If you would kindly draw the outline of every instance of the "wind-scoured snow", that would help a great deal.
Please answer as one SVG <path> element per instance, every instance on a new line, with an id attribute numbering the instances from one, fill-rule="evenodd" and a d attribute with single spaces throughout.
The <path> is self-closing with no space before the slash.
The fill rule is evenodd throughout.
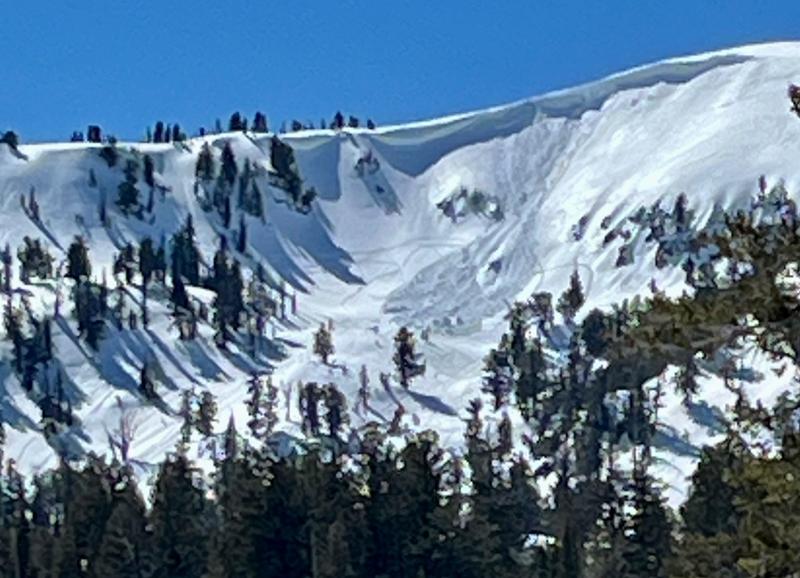
<path id="1" fill-rule="evenodd" d="M 133 148 L 154 158 L 158 182 L 170 190 L 157 197 L 154 219 L 125 218 L 113 207 L 122 168 L 109 168 L 98 155 L 100 144 L 20 145 L 18 155 L 0 145 L 0 246 L 8 243 L 14 253 L 25 236 L 40 237 L 60 261 L 75 234 L 86 237 L 97 280 L 105 268 L 110 284 L 112 255 L 127 241 L 168 238 L 192 214 L 202 254 L 209 263 L 222 230 L 218 217 L 201 210 L 194 192 L 195 161 L 204 141 L 218 149 L 229 140 L 240 165 L 248 157 L 261 174 L 267 216 L 264 222 L 248 217 L 249 248 L 242 260 L 248 271 L 259 263 L 296 298 L 298 310 L 266 331 L 289 356 L 252 358 L 235 347 L 224 353 L 215 348 L 208 325 L 195 342 L 179 342 L 165 300 L 151 299 L 151 327 L 123 333 L 110 330 L 99 352 L 92 352 L 77 336 L 68 298 L 55 329 L 56 356 L 66 374 L 79 423 L 68 438 L 77 451 L 106 451 L 119 418 L 118 397 L 138 425 L 130 454 L 144 473 L 175 445 L 181 420 L 176 415 L 182 388 L 210 389 L 219 400 L 221 431 L 231 414 L 240 425 L 246 423 L 246 380 L 252 372 L 274 369 L 273 380 L 285 390 L 301 381 L 336 382 L 355 404 L 359 367 L 366 364 L 373 389 L 373 413 L 352 414 L 353 425 L 392 418 L 398 399 L 405 407 L 408 427 L 438 429 L 446 445 L 459 445 L 463 435 L 462 410 L 479 393 L 482 359 L 504 330 L 508 304 L 543 289 L 560 295 L 574 269 L 579 270 L 588 299 L 585 312 L 645 292 L 653 278 L 660 287 L 680 291 L 683 272 L 654 267 L 652 250 L 640 244 L 630 265 L 616 268 L 617 248 L 602 246 L 607 232 L 636 211 L 661 199 L 668 208 L 682 192 L 700 220 L 707 219 L 716 203 L 726 208 L 748 205 L 760 174 L 773 183 L 783 178 L 790 193 L 800 189 L 800 123 L 787 112 L 786 85 L 800 77 L 800 43 L 779 43 L 668 60 L 582 86 L 493 109 L 377 130 L 309 131 L 281 135 L 293 148 L 305 187 L 315 187 L 319 195 L 309 215 L 288 208 L 283 191 L 265 185 L 270 162 L 270 135 L 234 134 L 211 135 L 176 144 L 119 143 L 121 153 Z M 672 451 L 661 450 L 665 475 L 677 500 L 694 463 L 693 450 L 715 437 L 712 416 L 728 402 L 719 383 L 704 381 L 697 407 L 688 408 L 674 395 L 660 415 Z M 55 454 L 39 431 L 40 414 L 5 363 L 0 374 L 0 401 L 10 440 L 7 454 L 31 471 L 55 463 Z M 403 323 L 431 338 L 417 341 L 428 370 L 407 392 L 394 385 L 388 393 L 379 384 L 379 372 L 392 373 L 393 336 Z M 502 219 L 470 210 L 453 220 L 436 205 L 464 190 L 484 192 L 502 209 Z M 333 367 L 321 365 L 309 350 L 314 330 L 330 318 L 335 323 Z M 167 407 L 150 407 L 135 393 L 140 368 L 146 360 L 158 368 L 157 387 Z M 16 291 L 29 293 L 35 310 L 52 315 L 56 284 L 22 285 L 15 280 Z M 288 399 L 281 393 L 281 428 L 291 435 L 300 432 L 296 387 Z M 34 186 L 41 209 L 41 224 L 27 218 L 19 201 Z M 104 195 L 111 215 L 110 229 L 99 222 L 98 207 Z M 131 301 L 142 296 L 131 287 Z M 776 391 L 786 384 L 772 380 Z"/>

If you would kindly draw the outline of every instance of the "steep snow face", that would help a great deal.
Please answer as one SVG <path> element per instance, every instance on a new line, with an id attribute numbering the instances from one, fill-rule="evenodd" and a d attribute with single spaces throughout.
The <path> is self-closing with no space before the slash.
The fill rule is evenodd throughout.
<path id="1" fill-rule="evenodd" d="M 251 372 L 271 369 L 282 388 L 281 428 L 291 435 L 299 431 L 296 381 L 336 382 L 355 403 L 360 365 L 366 365 L 373 389 L 373 413 L 354 413 L 351 425 L 392 418 L 398 401 L 404 405 L 408 427 L 436 427 L 447 444 L 458 445 L 463 432 L 459 411 L 479 393 L 481 360 L 505 328 L 507 304 L 541 290 L 561 293 L 574 269 L 580 271 L 590 307 L 604 307 L 646 290 L 651 280 L 671 291 L 681 290 L 681 272 L 655 269 L 652 250 L 633 237 L 632 263 L 617 268 L 617 246 L 604 247 L 603 238 L 638 209 L 662 201 L 667 208 L 684 192 L 696 214 L 707 220 L 715 204 L 731 207 L 748 203 L 760 174 L 796 192 L 800 181 L 795 161 L 800 125 L 788 112 L 786 84 L 800 78 L 800 42 L 742 48 L 661 62 L 580 87 L 481 112 L 376 130 L 308 131 L 282 136 L 294 149 L 303 184 L 319 192 L 310 214 L 302 214 L 288 207 L 285 192 L 269 185 L 270 135 L 220 134 L 176 144 L 120 143 L 121 161 L 111 168 L 99 157 L 100 145 L 78 144 L 22 145 L 18 154 L 0 145 L 0 242 L 16 250 L 24 236 L 41 237 L 60 261 L 75 234 L 86 238 L 98 280 L 105 269 L 110 286 L 112 256 L 128 241 L 167 239 L 192 214 L 203 255 L 208 263 L 225 231 L 217 214 L 202 211 L 195 190 L 195 159 L 205 141 L 218 153 L 230 141 L 240 168 L 246 158 L 254 165 L 268 215 L 263 221 L 247 216 L 248 249 L 240 258 L 249 273 L 259 263 L 269 271 L 275 294 L 295 295 L 296 310 L 266 329 L 273 351 L 284 350 L 289 356 L 249 355 L 241 345 L 221 353 L 212 343 L 213 328 L 203 324 L 196 342 L 178 342 L 164 295 L 153 292 L 150 328 L 125 333 L 110 329 L 99 352 L 91 352 L 79 338 L 66 301 L 54 332 L 56 352 L 79 421 L 60 442 L 74 451 L 106 451 L 124 409 L 137 427 L 130 455 L 145 473 L 177 442 L 180 390 L 209 388 L 218 398 L 221 422 L 246 423 L 246 381 Z M 0 379 L 4 419 L 11 424 L 8 455 L 33 470 L 54 463 L 53 450 L 39 430 L 40 414 L 5 363 Z M 113 206 L 125 159 L 138 154 L 154 158 L 157 184 L 169 190 L 156 194 L 154 212 L 143 219 L 125 217 Z M 392 336 L 403 323 L 431 335 L 419 344 L 429 369 L 409 391 L 379 386 L 379 372 L 392 373 Z M 664 413 L 676 440 L 686 430 L 689 447 L 713 439 L 714 431 L 675 401 Z M 318 364 L 308 348 L 314 329 L 326 319 L 334 320 L 334 366 Z M 28 295 L 34 310 L 51 315 L 57 293 L 68 293 L 53 283 L 25 285 L 15 278 L 16 291 Z M 143 362 L 157 366 L 157 385 L 166 406 L 153 409 L 135 393 Z M 693 460 L 686 451 L 669 476 L 678 497 Z M 19 201 L 33 186 L 41 209 L 41 223 L 28 219 Z M 98 208 L 105 198 L 111 226 L 101 224 Z M 129 302 L 142 299 L 138 289 L 128 288 Z"/>

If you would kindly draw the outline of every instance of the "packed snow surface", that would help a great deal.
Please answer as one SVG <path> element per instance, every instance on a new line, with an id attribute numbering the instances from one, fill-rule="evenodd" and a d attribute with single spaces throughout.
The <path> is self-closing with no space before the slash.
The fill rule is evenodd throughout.
<path id="1" fill-rule="evenodd" d="M 640 208 L 661 200 L 669 207 L 684 192 L 699 219 L 707 218 L 716 202 L 725 207 L 748 204 L 761 174 L 774 183 L 783 178 L 789 191 L 800 191 L 797 158 L 800 123 L 788 113 L 787 83 L 800 79 L 800 43 L 779 43 L 667 60 L 574 88 L 493 109 L 377 130 L 307 131 L 281 135 L 294 149 L 304 186 L 313 186 L 319 195 L 308 215 L 287 207 L 284 191 L 264 185 L 267 220 L 248 219 L 247 275 L 258 262 L 295 297 L 296 311 L 270 324 L 267 333 L 288 357 L 255 360 L 235 346 L 221 353 L 212 342 L 213 328 L 203 325 L 195 342 L 178 341 L 165 298 L 151 297 L 151 327 L 123 333 L 110 331 L 99 352 L 92 352 L 77 336 L 67 292 L 54 333 L 55 348 L 79 422 L 68 437 L 74 450 L 106 452 L 120 418 L 120 403 L 137 428 L 130 454 L 145 475 L 178 441 L 180 390 L 209 388 L 218 399 L 221 432 L 231 414 L 244 431 L 246 382 L 252 372 L 274 368 L 273 380 L 285 391 L 305 380 L 338 383 L 354 406 L 361 364 L 370 375 L 373 412 L 352 415 L 352 425 L 391 419 L 398 401 L 404 405 L 408 427 L 438 429 L 445 445 L 458 447 L 463 435 L 463 408 L 479 393 L 482 359 L 506 328 L 507 305 L 540 290 L 560 294 L 577 267 L 588 298 L 584 312 L 647 291 L 652 278 L 664 289 L 681 292 L 682 272 L 655 269 L 651 250 L 642 245 L 629 266 L 616 268 L 617 250 L 603 247 L 604 221 L 614 227 Z M 217 151 L 229 140 L 240 165 L 248 157 L 265 179 L 270 166 L 270 135 L 234 133 L 206 136 L 175 144 L 119 143 L 123 158 L 133 148 L 154 158 L 158 183 L 170 190 L 157 198 L 154 218 L 124 218 L 113 204 L 123 171 L 109 167 L 98 155 L 100 144 L 20 145 L 19 155 L 0 145 L 0 246 L 8 243 L 14 253 L 25 235 L 43 239 L 60 262 L 75 234 L 87 239 L 97 280 L 105 270 L 112 287 L 111 258 L 126 241 L 167 238 L 192 214 L 201 249 L 208 263 L 218 245 L 220 218 L 199 208 L 194 190 L 196 157 L 205 141 Z M 672 450 L 661 450 L 663 476 L 672 486 L 671 498 L 679 500 L 694 461 L 693 450 L 715 437 L 702 415 L 729 402 L 717 381 L 704 382 L 705 412 L 689 412 L 676 395 L 659 416 L 674 443 Z M 55 453 L 40 431 L 40 415 L 6 362 L 0 372 L 0 396 L 9 436 L 7 454 L 29 471 L 55 464 Z M 393 336 L 402 324 L 430 337 L 417 340 L 428 371 L 405 392 L 393 382 L 388 392 L 380 385 L 379 372 L 392 373 Z M 142 402 L 136 391 L 141 366 L 146 360 L 158 367 L 157 386 L 167 406 L 160 410 Z M 309 350 L 314 330 L 332 319 L 335 351 L 331 367 L 322 365 Z M 56 283 L 24 284 L 15 280 L 16 291 L 28 294 L 33 309 L 52 315 Z M 281 430 L 298 434 L 297 387 L 281 398 Z M 27 218 L 19 201 L 34 186 L 41 209 L 41 224 Z M 97 209 L 105 195 L 113 224 L 103 227 Z M 478 210 L 468 202 L 471 191 L 483 192 L 488 204 Z M 191 290 L 193 300 L 208 301 L 211 297 L 200 288 Z M 449 217 L 440 206 L 450 198 L 456 207 Z M 129 297 L 134 303 L 142 295 L 132 286 Z"/>

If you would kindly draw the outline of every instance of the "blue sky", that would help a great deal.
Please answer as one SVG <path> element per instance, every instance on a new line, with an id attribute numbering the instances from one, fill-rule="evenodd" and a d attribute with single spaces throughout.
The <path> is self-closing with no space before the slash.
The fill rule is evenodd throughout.
<path id="1" fill-rule="evenodd" d="M 322 116 L 330 118 L 337 109 L 384 124 L 427 118 L 494 105 L 577 84 L 661 58 L 762 41 L 799 38 L 800 3 L 776 0 L 767 2 L 684 0 L 657 1 L 529 0 L 403 0 L 307 0 L 275 1 L 141 0 L 135 2 L 26 0 L 0 2 L 0 130 L 14 128 L 25 141 L 62 140 L 91 122 L 122 138 L 140 139 L 146 126 L 158 119 L 179 123 L 191 133 L 238 109 L 250 117 L 257 108 L 266 111 L 272 125 L 294 118 L 318 122 Z"/>

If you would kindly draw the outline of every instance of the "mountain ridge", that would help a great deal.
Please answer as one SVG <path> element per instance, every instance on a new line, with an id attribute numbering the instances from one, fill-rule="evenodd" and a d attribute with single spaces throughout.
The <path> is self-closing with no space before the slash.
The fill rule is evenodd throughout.
<path id="1" fill-rule="evenodd" d="M 653 252 L 626 223 L 636 209 L 686 193 L 700 223 L 707 221 L 717 203 L 729 209 L 749 202 L 761 174 L 771 183 L 783 178 L 789 191 L 799 190 L 800 173 L 791 171 L 791 146 L 800 139 L 800 128 L 787 113 L 785 86 L 800 74 L 800 42 L 750 46 L 661 61 L 576 87 L 481 111 L 377 129 L 312 130 L 278 136 L 292 147 L 304 186 L 316 188 L 317 198 L 307 215 L 289 208 L 283 191 L 271 184 L 270 134 L 222 133 L 172 144 L 116 143 L 122 159 L 117 167 L 107 167 L 97 154 L 107 145 L 80 143 L 21 144 L 22 159 L 0 150 L 0 246 L 10 243 L 13 253 L 25 235 L 42 238 L 61 256 L 76 233 L 85 236 L 98 274 L 105 268 L 110 282 L 114 255 L 129 241 L 167 239 L 192 214 L 201 252 L 209 262 L 222 236 L 234 235 L 240 212 L 229 231 L 201 207 L 195 189 L 194 163 L 205 142 L 218 154 L 229 142 L 239 165 L 249 158 L 266 205 L 264 222 L 243 214 L 250 235 L 246 254 L 239 255 L 249 273 L 260 262 L 276 281 L 270 290 L 296 296 L 299 312 L 273 324 L 276 343 L 287 349 L 287 359 L 249 360 L 243 350 L 215 351 L 210 327 L 201 327 L 198 343 L 168 345 L 175 336 L 165 304 L 154 301 L 151 329 L 134 331 L 135 340 L 113 332 L 96 356 L 81 347 L 66 313 L 54 336 L 60 361 L 74 388 L 82 428 L 71 439 L 77 451 L 104 451 L 120 410 L 115 397 L 140 414 L 141 432 L 131 452 L 144 466 L 156 463 L 177 439 L 180 390 L 186 387 L 209 388 L 219 397 L 221 423 L 230 415 L 245 422 L 246 381 L 252 371 L 271 371 L 282 386 L 308 380 L 336 381 L 353 401 L 358 367 L 365 364 L 377 385 L 377 373 L 391 372 L 391 343 L 396 328 L 405 323 L 432 336 L 419 344 L 430 368 L 419 391 L 375 391 L 377 412 L 390 419 L 398 396 L 408 411 L 408 427 L 435 424 L 447 444 L 458 445 L 463 432 L 458 412 L 479 392 L 481 360 L 504 330 L 508 304 L 542 289 L 559 295 L 576 267 L 584 279 L 589 307 L 605 307 L 646 291 L 652 279 L 672 293 L 683 290 L 682 271 L 660 271 L 653 263 Z M 32 470 L 54 461 L 54 455 L 38 429 L 38 411 L 10 371 L 0 381 L 5 418 L 17 416 L 10 433 L 9 454 Z M 152 156 L 158 184 L 168 188 L 145 220 L 124 216 L 113 206 L 124 160 Z M 143 362 L 159 365 L 159 384 L 172 415 L 149 408 L 133 392 Z M 318 323 L 333 319 L 336 364 L 350 368 L 348 373 L 318 363 L 307 348 Z M 617 268 L 619 246 L 603 243 L 610 229 L 629 230 L 632 264 Z M 58 287 L 22 285 L 37 311 L 51 312 Z M 34 187 L 43 214 L 39 224 L 27 219 L 18 200 Z M 669 427 L 692 429 L 695 445 L 714 438 L 682 414 Z M 299 431 L 294 400 L 281 406 L 283 432 Z M 113 225 L 106 227 L 97 218 L 100 200 L 105 197 Z M 686 476 L 693 460 L 675 459 Z M 451 201 L 455 218 L 441 208 Z"/>

